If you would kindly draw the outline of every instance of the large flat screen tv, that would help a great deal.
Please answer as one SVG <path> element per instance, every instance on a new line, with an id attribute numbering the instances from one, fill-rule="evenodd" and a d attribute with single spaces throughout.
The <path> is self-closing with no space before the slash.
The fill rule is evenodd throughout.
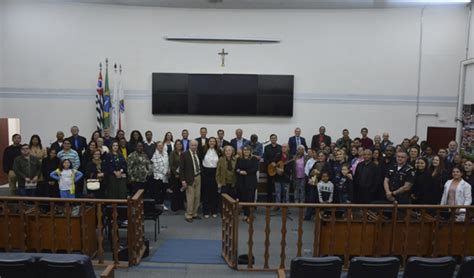
<path id="1" fill-rule="evenodd" d="M 206 115 L 236 115 L 259 116 L 293 116 L 293 99 L 294 75 L 267 75 L 245 74 L 197 74 L 175 73 L 153 73 L 152 96 L 152 114 L 183 114 Z"/>

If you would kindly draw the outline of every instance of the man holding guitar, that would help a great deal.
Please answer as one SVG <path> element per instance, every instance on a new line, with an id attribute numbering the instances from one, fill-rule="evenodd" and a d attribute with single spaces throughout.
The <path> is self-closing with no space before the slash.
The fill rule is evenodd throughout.
<path id="1" fill-rule="evenodd" d="M 265 166 L 268 168 L 271 164 L 274 168 L 276 166 L 277 158 L 277 154 L 281 153 L 281 147 L 277 142 L 277 136 L 276 134 L 272 134 L 271 136 L 270 134 L 270 140 L 271 144 L 267 145 L 264 150 L 264 160 Z M 267 189 L 266 187 L 267 195 L 267 202 L 273 202 L 273 191 L 275 179 L 274 178 L 274 174 L 273 176 L 267 173 Z"/>
<path id="2" fill-rule="evenodd" d="M 293 159 L 290 159 L 289 148 L 288 143 L 281 144 L 281 152 L 275 156 L 277 161 L 276 164 L 275 186 L 276 200 L 277 203 L 289 203 L 289 194 L 291 174 L 293 168 L 292 165 Z"/>

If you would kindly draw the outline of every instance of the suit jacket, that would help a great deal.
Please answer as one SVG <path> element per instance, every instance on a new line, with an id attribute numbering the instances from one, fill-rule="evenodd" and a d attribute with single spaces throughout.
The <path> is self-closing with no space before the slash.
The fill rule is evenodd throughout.
<path id="1" fill-rule="evenodd" d="M 82 155 L 83 151 L 87 148 L 87 142 L 86 138 L 79 135 L 77 136 L 78 142 L 78 147 L 76 147 L 75 142 L 75 138 L 72 136 L 68 138 L 71 142 L 71 146 L 78 154 L 81 159 L 82 159 Z"/>
<path id="2" fill-rule="evenodd" d="M 188 186 L 192 186 L 194 182 L 194 176 L 195 178 L 194 172 L 193 157 L 192 159 L 191 151 L 186 151 L 181 154 L 179 167 L 180 171 L 179 175 L 180 177 L 180 181 L 186 181 L 186 182 Z M 199 162 L 199 165 L 201 165 L 201 162 Z"/>
<path id="3" fill-rule="evenodd" d="M 297 151 L 296 137 L 294 136 L 293 136 L 289 138 L 288 142 L 289 148 L 289 152 L 291 157 L 295 155 Z M 306 144 L 305 138 L 300 136 L 300 144 L 304 146 L 305 147 L 305 151 L 307 151 L 308 148 Z"/>
<path id="4" fill-rule="evenodd" d="M 62 144 L 61 142 L 61 146 L 58 141 L 56 141 L 52 143 L 50 147 L 50 149 L 52 149 L 56 150 L 56 153 L 59 153 L 60 150 L 61 152 L 62 148 Z"/>
<path id="5" fill-rule="evenodd" d="M 230 142 L 224 139 L 222 142 L 222 146 L 219 147 L 223 148 L 228 145 L 231 145 Z"/>
<path id="6" fill-rule="evenodd" d="M 381 179 L 381 172 L 379 167 L 372 162 L 367 164 L 363 161 L 357 165 L 354 177 L 354 191 L 355 195 L 356 203 L 369 203 L 374 201 L 374 196 L 377 191 L 378 187 L 382 186 Z"/>
<path id="7" fill-rule="evenodd" d="M 319 140 L 320 134 L 319 134 L 312 136 L 311 148 L 319 150 L 320 149 L 320 145 Z M 323 143 L 324 142 L 328 147 L 331 143 L 331 138 L 330 136 L 324 135 Z"/>
<path id="8" fill-rule="evenodd" d="M 198 143 L 198 149 L 197 147 L 198 156 L 201 163 L 205 155 L 204 150 L 204 145 L 203 147 L 201 137 L 199 137 L 195 139 Z M 205 143 L 207 144 L 209 140 L 209 138 L 205 138 Z"/>
<path id="9" fill-rule="evenodd" d="M 186 139 L 187 140 L 187 144 L 185 145 L 183 141 L 184 139 L 181 139 L 183 146 L 183 152 L 189 150 L 189 146 L 191 139 Z"/>
<path id="10" fill-rule="evenodd" d="M 237 153 L 237 138 L 235 138 L 231 140 L 230 144 L 234 149 Z M 242 138 L 242 148 L 244 147 L 249 140 L 244 138 Z"/>

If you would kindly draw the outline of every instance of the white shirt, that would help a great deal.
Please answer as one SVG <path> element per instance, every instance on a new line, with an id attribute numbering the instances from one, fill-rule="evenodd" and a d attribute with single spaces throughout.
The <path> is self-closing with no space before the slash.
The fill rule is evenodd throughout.
<path id="1" fill-rule="evenodd" d="M 217 168 L 217 165 L 219 158 L 215 149 L 209 149 L 206 153 L 202 163 L 204 167 L 209 168 Z"/>
<path id="2" fill-rule="evenodd" d="M 69 170 L 62 170 L 61 172 L 61 176 L 59 182 L 59 189 L 62 191 L 71 190 L 72 188 L 73 181 L 72 178 L 73 173 L 71 169 L 67 169 Z"/>
<path id="3" fill-rule="evenodd" d="M 190 151 L 191 157 L 193 164 L 194 170 L 194 174 L 196 175 L 200 173 L 200 168 L 199 159 L 197 155 L 197 152 L 194 152 Z"/>
<path id="4" fill-rule="evenodd" d="M 166 151 L 164 151 L 161 153 L 157 150 L 156 150 L 151 160 L 153 164 L 153 171 L 154 179 L 157 180 L 161 180 L 165 183 L 168 182 L 168 178 L 167 174 L 169 171 L 169 164 L 168 155 Z"/>
<path id="5" fill-rule="evenodd" d="M 310 158 L 306 163 L 304 171 L 306 176 L 309 177 L 310 171 L 315 163 L 317 161 L 313 158 Z"/>

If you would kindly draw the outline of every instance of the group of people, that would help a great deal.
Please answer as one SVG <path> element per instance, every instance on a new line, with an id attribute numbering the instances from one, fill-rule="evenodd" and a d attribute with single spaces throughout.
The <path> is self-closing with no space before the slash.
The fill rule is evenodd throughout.
<path id="1" fill-rule="evenodd" d="M 172 211 L 185 210 L 185 220 L 190 223 L 199 218 L 198 209 L 202 203 L 203 218 L 217 217 L 220 205 L 220 194 L 226 193 L 242 202 L 255 202 L 260 166 L 262 162 L 267 172 L 266 194 L 268 202 L 291 202 L 289 193 L 293 192 L 293 201 L 300 203 L 360 203 L 389 202 L 427 204 L 471 205 L 472 200 L 473 168 L 472 161 L 465 159 L 458 153 L 456 141 L 449 142 L 447 149 L 441 149 L 435 154 L 433 148 L 425 142 L 418 143 L 419 137 L 406 138 L 398 145 L 391 142 L 388 133 L 369 139 L 367 128 L 361 128 L 361 137 L 351 138 L 347 129 L 342 130 L 342 137 L 333 142 L 323 126 L 308 144 L 297 127 L 287 142 L 279 144 L 277 134 L 272 134 L 267 142 L 261 143 L 255 133 L 249 139 L 244 138 L 242 129 L 236 129 L 235 138 L 229 141 L 224 139 L 224 130 L 220 129 L 215 137 L 208 137 L 207 128 L 200 128 L 200 137 L 190 140 L 188 130 L 183 130 L 180 139 L 174 139 L 172 132 L 167 132 L 162 141 L 154 141 L 152 131 L 146 131 L 144 139 L 138 130 L 132 131 L 128 141 L 121 129 L 112 137 L 108 130 L 94 132 L 89 140 L 79 135 L 79 128 L 73 125 L 70 137 L 65 137 L 64 132 L 58 131 L 56 135 L 57 140 L 47 148 L 42 145 L 41 139 L 37 134 L 31 137 L 29 144 L 22 144 L 21 135 L 15 134 L 12 138 L 13 144 L 4 150 L 3 170 L 7 174 L 12 195 L 72 198 L 88 197 L 122 199 L 142 189 L 165 209 L 164 200 L 170 198 Z M 307 220 L 312 218 L 314 211 L 308 209 L 305 216 Z M 243 219 L 247 221 L 249 210 L 245 210 Z"/>

